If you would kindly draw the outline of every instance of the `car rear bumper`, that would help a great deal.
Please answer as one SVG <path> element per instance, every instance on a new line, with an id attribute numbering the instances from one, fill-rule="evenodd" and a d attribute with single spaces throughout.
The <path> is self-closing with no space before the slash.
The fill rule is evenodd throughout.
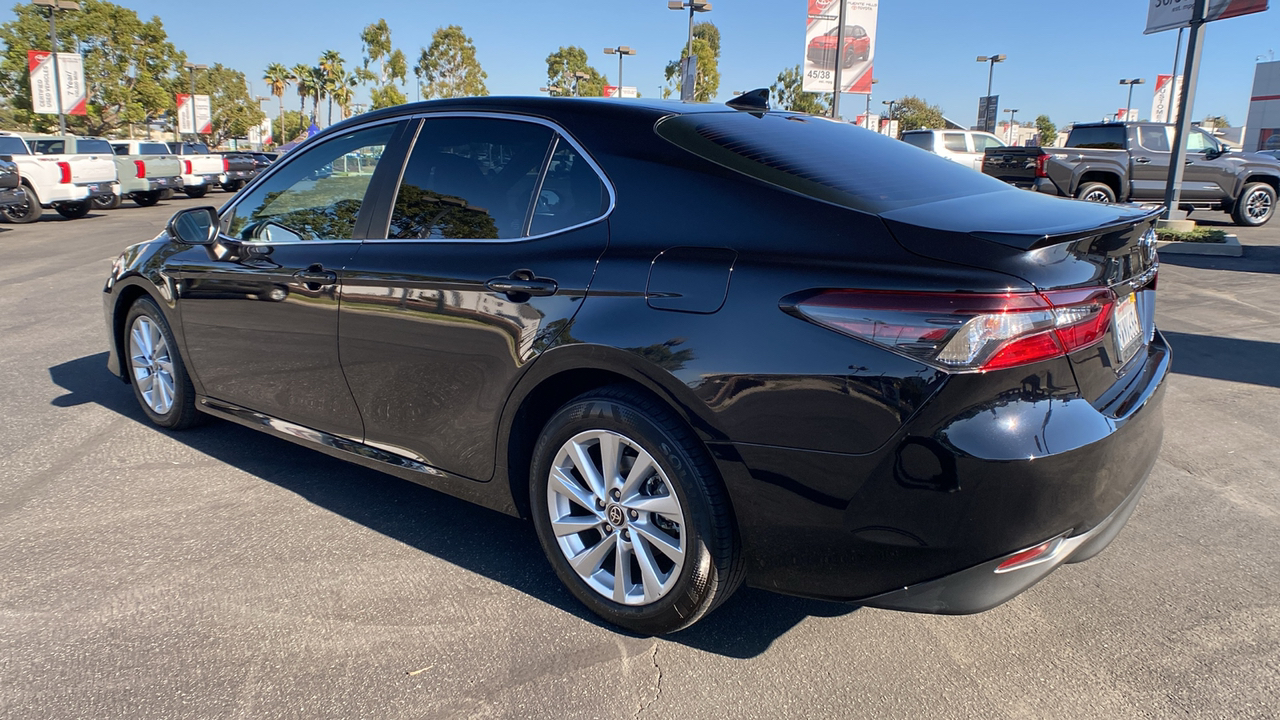
<path id="1" fill-rule="evenodd" d="M 1171 355 L 1159 333 L 1148 348 L 1147 367 L 1125 391 L 1124 416 L 1112 417 L 1076 395 L 1046 396 L 1044 385 L 1028 389 L 1026 394 L 1009 393 L 940 420 L 924 421 L 925 409 L 883 448 L 863 456 L 744 444 L 712 445 L 712 450 L 734 504 L 751 585 L 789 594 L 929 612 L 973 613 L 1009 600 L 1063 562 L 1084 560 L 1100 551 L 1122 528 L 1157 457 L 1163 435 L 1162 401 Z M 994 574 L 993 568 L 1012 555 L 1059 536 L 1064 543 L 1051 560 L 1013 572 Z M 1071 371 L 1054 365 L 1053 374 Z M 945 386 L 930 403 L 949 392 Z M 989 379 L 970 375 L 975 384 Z"/>

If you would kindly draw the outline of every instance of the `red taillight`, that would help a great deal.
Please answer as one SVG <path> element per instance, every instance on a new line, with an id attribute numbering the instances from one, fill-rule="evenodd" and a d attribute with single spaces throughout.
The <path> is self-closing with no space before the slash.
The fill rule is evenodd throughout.
<path id="1" fill-rule="evenodd" d="M 223 164 L 223 172 L 229 172 L 230 168 L 230 164 L 228 156 L 224 156 L 222 160 Z"/>
<path id="2" fill-rule="evenodd" d="M 136 169 L 136 178 L 140 179 L 144 179 L 146 176 L 145 165 L 145 161 L 141 160 L 135 160 L 134 162 Z"/>
<path id="3" fill-rule="evenodd" d="M 811 321 L 948 369 L 959 371 L 985 371 L 1024 365 L 1062 356 L 1098 342 L 1107 330 L 1115 295 L 1108 289 L 1093 289 L 1001 294 L 915 293 L 851 290 L 826 290 L 794 303 L 794 311 Z"/>
<path id="4" fill-rule="evenodd" d="M 64 161 L 56 163 L 60 171 L 60 178 L 59 182 L 62 184 L 70 184 L 72 181 L 72 176 L 70 164 Z"/>
<path id="5" fill-rule="evenodd" d="M 184 160 L 186 174 L 193 174 L 193 169 L 192 162 L 188 160 Z"/>
<path id="6" fill-rule="evenodd" d="M 1066 534 L 1064 534 L 1035 546 L 1011 555 L 999 564 L 995 570 L 996 573 L 1004 573 L 1053 559 L 1058 553 Z"/>
<path id="7" fill-rule="evenodd" d="M 1047 154 L 1042 154 L 1036 157 L 1036 178 L 1047 178 L 1046 166 L 1050 156 Z"/>

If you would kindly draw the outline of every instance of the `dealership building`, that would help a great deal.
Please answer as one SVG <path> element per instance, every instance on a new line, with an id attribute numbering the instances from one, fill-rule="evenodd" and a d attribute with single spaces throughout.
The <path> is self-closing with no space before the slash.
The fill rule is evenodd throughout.
<path id="1" fill-rule="evenodd" d="M 1247 151 L 1268 150 L 1280 150 L 1280 61 L 1260 62 L 1256 67 L 1243 144 L 1243 149 Z"/>

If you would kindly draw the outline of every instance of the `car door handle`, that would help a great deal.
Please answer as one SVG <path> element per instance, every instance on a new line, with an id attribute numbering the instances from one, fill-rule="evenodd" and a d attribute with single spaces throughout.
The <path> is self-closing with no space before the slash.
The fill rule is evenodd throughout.
<path id="1" fill-rule="evenodd" d="M 293 278 L 301 283 L 309 289 L 314 290 L 318 290 L 320 286 L 327 285 L 331 285 L 337 283 L 337 273 L 324 269 L 322 265 L 314 264 L 305 269 L 300 270 L 293 274 Z"/>
<path id="2" fill-rule="evenodd" d="M 1133 159 L 1136 164 L 1148 164 L 1151 162 L 1150 158 L 1142 157 L 1138 157 Z"/>
<path id="3" fill-rule="evenodd" d="M 542 297 L 554 295 L 558 290 L 558 284 L 554 279 L 538 277 L 530 270 L 522 269 L 512 272 L 509 276 L 494 278 L 486 282 L 486 287 L 495 292 L 507 294 L 510 300 L 520 302 L 534 296 Z M 522 301 L 521 296 L 525 296 Z"/>

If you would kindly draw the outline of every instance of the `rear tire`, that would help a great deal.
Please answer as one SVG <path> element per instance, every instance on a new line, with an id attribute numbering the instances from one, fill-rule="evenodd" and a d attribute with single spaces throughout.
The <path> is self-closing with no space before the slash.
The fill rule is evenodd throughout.
<path id="1" fill-rule="evenodd" d="M 123 362 L 136 398 L 143 411 L 154 424 L 173 430 L 183 430 L 196 424 L 203 418 L 195 406 L 195 392 L 171 331 L 159 307 L 148 296 L 138 299 L 130 308 L 126 318 L 121 347 Z"/>
<path id="2" fill-rule="evenodd" d="M 22 186 L 27 198 L 25 205 L 16 205 L 5 207 L 3 211 L 4 218 L 9 222 L 17 224 L 25 224 L 34 222 L 41 217 L 43 210 L 38 197 L 34 190 L 24 182 Z"/>
<path id="3" fill-rule="evenodd" d="M 83 218 L 90 212 L 91 206 L 91 200 L 84 200 L 84 201 L 61 203 L 55 207 L 56 212 L 63 217 L 71 220 Z"/>
<path id="4" fill-rule="evenodd" d="M 162 196 L 162 191 L 134 192 L 132 199 L 139 207 L 148 207 L 156 205 L 160 200 Z"/>
<path id="5" fill-rule="evenodd" d="M 559 578 L 584 605 L 609 622 L 643 634 L 669 633 L 688 627 L 726 600 L 742 582 L 745 570 L 728 498 L 705 448 L 677 416 L 662 404 L 626 386 L 611 386 L 583 394 L 562 407 L 545 426 L 532 456 L 530 490 L 533 520 L 540 544 Z"/>
<path id="6" fill-rule="evenodd" d="M 183 192 L 190 198 L 196 199 L 204 197 L 208 191 L 208 186 L 192 186 L 194 187 L 184 188 Z"/>
<path id="7" fill-rule="evenodd" d="M 122 196 L 118 195 L 112 195 L 112 200 L 105 202 L 96 197 L 91 200 L 91 204 L 92 208 L 106 210 L 113 210 L 119 208 L 122 203 Z"/>
<path id="8" fill-rule="evenodd" d="M 1089 182 L 1079 187 L 1076 194 L 1077 199 L 1089 202 L 1108 203 L 1116 203 L 1116 196 L 1114 190 L 1109 186 L 1104 183 L 1094 182 Z"/>
<path id="9" fill-rule="evenodd" d="M 1256 227 L 1266 224 L 1274 214 L 1277 195 L 1275 189 L 1265 183 L 1250 183 L 1244 187 L 1232 210 L 1232 216 L 1235 224 L 1242 226 Z"/>

